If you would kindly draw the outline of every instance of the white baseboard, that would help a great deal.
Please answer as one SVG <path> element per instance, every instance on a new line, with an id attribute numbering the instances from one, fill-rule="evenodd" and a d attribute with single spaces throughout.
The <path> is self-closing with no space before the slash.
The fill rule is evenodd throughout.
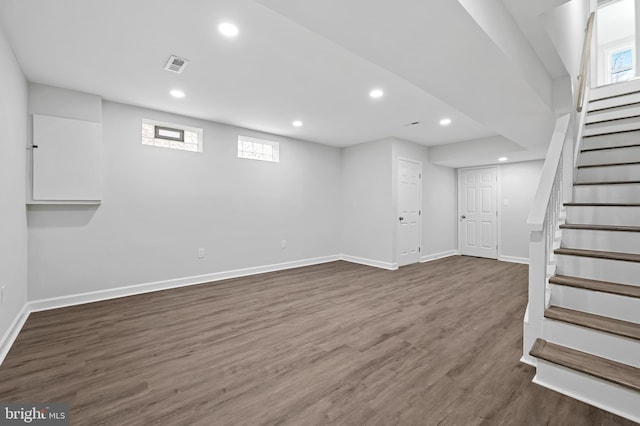
<path id="1" fill-rule="evenodd" d="M 18 335 L 25 323 L 30 313 L 28 303 L 25 304 L 20 311 L 16 316 L 7 330 L 0 341 L 0 365 L 1 365 L 9 352 Z"/>
<path id="2" fill-rule="evenodd" d="M 510 256 L 500 255 L 498 258 L 499 261 L 510 262 L 512 263 L 529 264 L 529 258 Z"/>
<path id="3" fill-rule="evenodd" d="M 28 303 L 31 312 L 35 312 L 100 301 L 163 290 L 201 284 L 223 280 L 301 267 L 325 263 L 340 260 L 341 256 L 333 255 L 323 257 L 313 258 L 296 261 L 240 269 L 195 276 L 159 281 L 90 292 L 32 301 Z"/>
<path id="4" fill-rule="evenodd" d="M 440 259 L 447 257 L 459 255 L 459 251 L 457 250 L 451 250 L 447 251 L 433 254 L 425 255 L 421 257 L 420 263 L 423 263 Z"/>
<path id="5" fill-rule="evenodd" d="M 640 423 L 640 409 L 638 411 L 637 400 L 627 405 L 634 407 L 630 409 L 622 407 L 629 398 L 622 398 L 616 393 L 632 393 L 634 392 L 625 388 L 585 374 L 560 366 L 556 366 L 560 379 L 564 383 L 569 383 L 569 386 L 560 385 L 551 382 L 540 377 L 538 370 L 531 382 L 559 393 L 627 419 L 636 423 Z M 565 374 L 569 374 L 579 378 L 579 382 L 582 386 L 578 390 L 570 388 L 571 382 L 566 381 Z M 542 365 L 552 365 L 552 363 L 541 361 Z M 616 407 L 617 403 L 621 407 Z M 594 398 L 593 394 L 597 394 Z"/>
<path id="6" fill-rule="evenodd" d="M 369 266 L 380 268 L 388 270 L 398 270 L 398 264 L 396 263 L 385 262 L 377 260 L 370 259 L 347 255 L 342 254 L 344 255 L 340 255 L 340 260 L 364 265 Z"/>
<path id="7" fill-rule="evenodd" d="M 519 361 L 523 363 L 529 365 L 533 367 L 537 367 L 536 359 L 532 357 L 529 355 L 523 355 Z"/>

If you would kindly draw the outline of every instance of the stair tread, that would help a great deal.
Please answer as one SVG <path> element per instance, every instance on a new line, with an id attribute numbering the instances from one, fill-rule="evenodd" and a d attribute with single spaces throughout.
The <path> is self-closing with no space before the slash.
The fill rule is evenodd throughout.
<path id="1" fill-rule="evenodd" d="M 640 184 L 640 181 L 632 180 L 634 181 L 604 181 L 582 182 L 576 182 L 575 181 L 574 186 L 578 186 L 599 185 L 615 185 L 636 184 Z"/>
<path id="2" fill-rule="evenodd" d="M 640 232 L 640 226 L 631 226 L 609 225 L 585 224 L 569 224 L 565 223 L 560 225 L 561 230 L 562 229 L 591 230 L 613 231 L 630 232 Z"/>
<path id="3" fill-rule="evenodd" d="M 640 298 L 640 287 L 629 285 L 616 283 L 562 275 L 554 275 L 549 279 L 549 283 L 558 285 L 562 285 L 596 291 L 631 297 Z"/>
<path id="4" fill-rule="evenodd" d="M 531 356 L 568 368 L 611 382 L 635 391 L 640 392 L 640 369 L 629 365 L 593 355 L 557 344 L 548 342 L 542 339 L 537 339 L 530 352 Z"/>
<path id="5" fill-rule="evenodd" d="M 640 324 L 620 320 L 555 306 L 553 306 L 545 310 L 545 317 L 551 319 L 573 324 L 629 338 L 640 340 Z"/>
<path id="6" fill-rule="evenodd" d="M 576 167 L 579 169 L 590 168 L 603 167 L 620 166 L 639 165 L 640 161 L 634 161 L 632 162 L 628 162 L 606 163 L 596 164 L 584 165 L 580 165 Z"/>
<path id="7" fill-rule="evenodd" d="M 635 262 L 640 262 L 640 254 L 617 252 L 601 251 L 591 250 L 572 248 L 562 248 L 562 247 L 553 251 L 555 254 L 566 255 L 571 255 L 585 257 L 589 257 L 606 259 L 615 260 Z"/>

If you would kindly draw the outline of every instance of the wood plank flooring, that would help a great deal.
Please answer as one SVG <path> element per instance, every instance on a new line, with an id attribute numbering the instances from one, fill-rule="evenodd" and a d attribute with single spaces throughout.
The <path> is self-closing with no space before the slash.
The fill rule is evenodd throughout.
<path id="1" fill-rule="evenodd" d="M 331 424 L 362 425 L 629 425 L 633 423 L 531 383 L 534 369 L 519 362 L 522 349 L 522 323 L 527 297 L 527 266 L 468 257 L 452 257 L 428 263 L 407 266 L 393 272 L 342 262 L 338 262 L 153 293 L 32 314 L 0 369 L 0 402 L 65 402 L 71 404 L 71 425 L 298 425 Z"/>

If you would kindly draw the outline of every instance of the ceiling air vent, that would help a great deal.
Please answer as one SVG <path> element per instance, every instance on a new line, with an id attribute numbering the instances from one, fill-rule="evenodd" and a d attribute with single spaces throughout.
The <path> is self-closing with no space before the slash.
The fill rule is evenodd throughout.
<path id="1" fill-rule="evenodd" d="M 187 59 L 172 55 L 167 62 L 164 68 L 168 71 L 174 72 L 179 74 L 183 72 L 189 62 Z"/>

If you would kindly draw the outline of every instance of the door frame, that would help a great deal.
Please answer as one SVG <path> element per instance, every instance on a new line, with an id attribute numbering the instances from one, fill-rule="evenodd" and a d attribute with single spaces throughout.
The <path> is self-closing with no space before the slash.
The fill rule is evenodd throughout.
<path id="1" fill-rule="evenodd" d="M 395 262 L 399 267 L 414 263 L 409 263 L 400 265 L 398 248 L 399 246 L 399 238 L 400 234 L 399 229 L 400 224 L 398 219 L 399 207 L 399 180 L 398 178 L 399 162 L 404 161 L 418 164 L 420 177 L 418 184 L 418 202 L 420 214 L 419 213 L 418 228 L 418 235 L 419 255 L 417 263 L 422 262 L 422 255 L 421 248 L 423 244 L 422 237 L 423 219 L 424 215 L 421 214 L 424 207 L 422 204 L 423 198 L 422 192 L 423 188 L 423 165 L 422 161 L 411 158 L 401 156 L 397 156 L 395 160 L 395 186 L 394 190 L 396 195 L 395 206 L 394 210 L 395 234 L 394 254 Z"/>
<path id="2" fill-rule="evenodd" d="M 502 205 L 501 201 L 502 197 L 501 192 L 501 166 L 498 164 L 484 166 L 457 168 L 457 183 L 456 187 L 457 193 L 457 205 L 456 226 L 458 246 L 458 254 L 461 254 L 462 240 L 461 229 L 461 222 L 460 218 L 462 215 L 461 209 L 462 203 L 461 181 L 460 177 L 463 171 L 489 169 L 496 169 L 496 209 L 497 215 L 496 222 L 496 241 L 497 249 L 496 260 L 499 260 L 502 256 L 502 245 L 500 244 L 501 238 L 501 221 L 502 213 L 501 209 Z"/>

